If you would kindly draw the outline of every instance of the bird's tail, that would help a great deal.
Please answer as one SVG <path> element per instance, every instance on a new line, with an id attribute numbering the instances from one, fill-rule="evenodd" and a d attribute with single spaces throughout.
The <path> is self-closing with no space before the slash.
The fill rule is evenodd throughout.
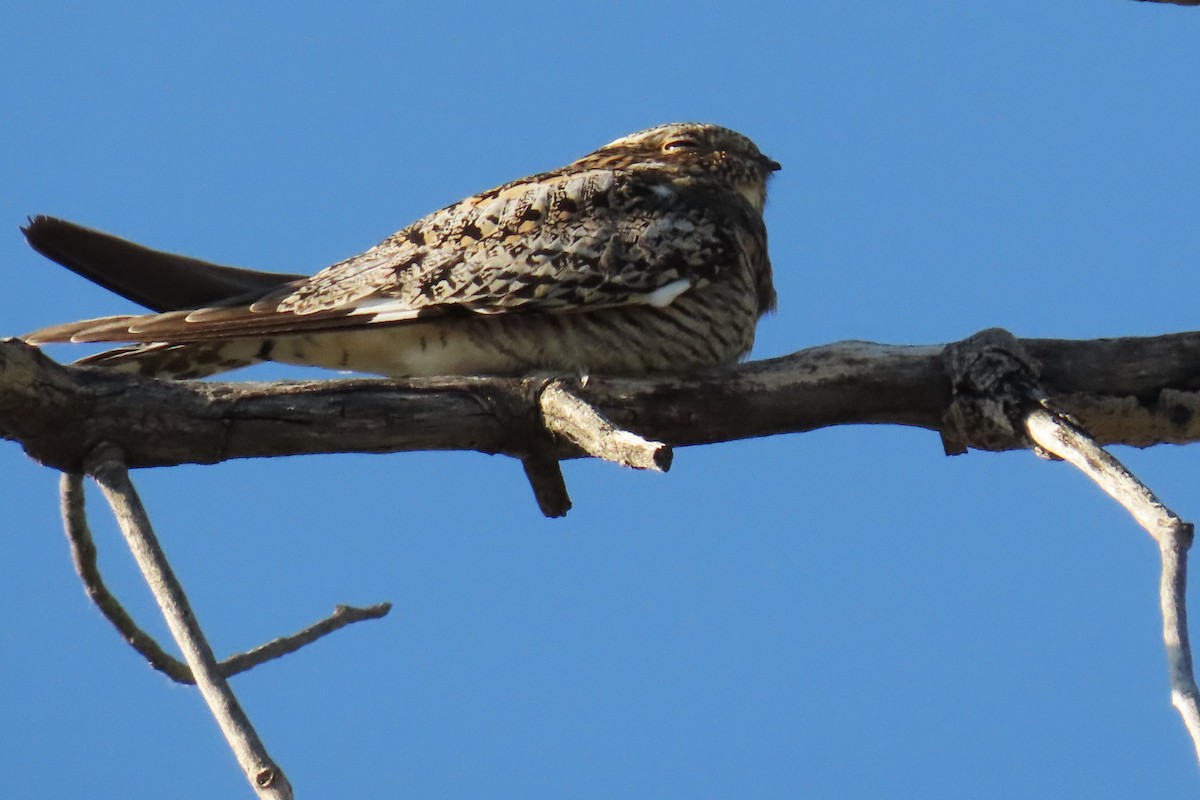
<path id="1" fill-rule="evenodd" d="M 151 249 L 115 236 L 51 217 L 37 216 L 22 230 L 29 243 L 36 251 L 93 282 L 137 303 L 158 312 L 213 305 L 241 296 L 259 296 L 305 276 L 263 272 L 219 265 L 184 256 Z"/>
<path id="2" fill-rule="evenodd" d="M 124 372 L 162 379 L 196 379 L 237 369 L 261 362 L 261 342 L 253 340 L 235 340 L 179 343 L 157 343 L 133 345 L 112 349 L 82 359 L 74 363 L 83 366 L 98 366 Z"/>

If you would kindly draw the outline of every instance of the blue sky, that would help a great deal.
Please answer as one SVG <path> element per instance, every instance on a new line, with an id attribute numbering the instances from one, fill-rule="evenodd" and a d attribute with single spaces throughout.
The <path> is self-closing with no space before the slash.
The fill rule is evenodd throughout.
<path id="1" fill-rule="evenodd" d="M 394 613 L 234 680 L 235 689 L 303 796 L 520 797 L 1194 797 L 1200 774 L 1170 701 L 1159 633 L 1156 548 L 1122 511 L 1067 467 L 1020 452 L 945 458 L 935 433 L 865 426 L 679 451 L 666 477 L 580 461 L 564 467 L 576 507 L 564 521 L 541 519 L 515 462 L 473 454 L 313 457 L 152 470 L 134 477 L 218 652 L 241 650 L 309 623 L 341 603 L 395 602 Z M 130 307 L 28 251 L 16 228 L 32 213 L 59 215 L 163 248 L 257 268 L 307 272 L 359 251 L 427 211 L 500 182 L 563 163 L 625 133 L 670 120 L 711 120 L 741 130 L 782 163 L 767 211 L 781 310 L 760 325 L 758 358 L 847 338 L 897 343 L 942 343 L 997 324 L 1024 336 L 1088 338 L 1195 330 L 1198 321 L 1200 10 L 1120 1 L 860 3 L 440 4 L 435 8 L 332 8 L 329 4 L 61 5 L 9 2 L 0 11 L 0 258 L 2 334 Z M 1 561 L 0 797 L 162 797 L 251 797 L 199 697 L 146 669 L 83 598 L 58 527 L 54 475 L 9 444 L 0 455 L 8 553 Z M 1200 518 L 1200 448 L 1118 451 L 1185 517 Z M 166 633 L 97 497 L 93 523 L 109 581 L 150 630 Z M 274 367 L 247 377 L 298 376 Z"/>

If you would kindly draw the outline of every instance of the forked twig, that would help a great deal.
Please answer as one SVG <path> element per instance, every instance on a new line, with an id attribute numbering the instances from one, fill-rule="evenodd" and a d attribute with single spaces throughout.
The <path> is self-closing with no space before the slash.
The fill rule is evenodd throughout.
<path id="1" fill-rule="evenodd" d="M 1062 415 L 1040 408 L 1026 416 L 1025 427 L 1030 437 L 1039 447 L 1077 467 L 1122 505 L 1151 536 L 1159 547 L 1161 559 L 1160 602 L 1163 620 L 1163 635 L 1172 690 L 1172 703 L 1181 715 L 1200 760 L 1200 697 L 1195 680 L 1187 626 L 1186 603 L 1187 552 L 1193 540 L 1194 526 L 1184 521 L 1169 509 L 1119 461 L 1096 443 L 1091 437 Z"/>
<path id="2" fill-rule="evenodd" d="M 60 500 L 64 524 L 74 564 L 88 596 L 132 648 L 145 658 L 151 667 L 163 673 L 178 683 L 195 684 L 190 667 L 163 649 L 154 638 L 140 628 L 107 587 L 98 568 L 96 547 L 88 525 L 81 474 L 64 473 L 60 479 Z M 366 607 L 338 605 L 333 614 L 293 634 L 275 639 L 246 652 L 230 656 L 219 663 L 220 673 L 227 678 L 293 652 L 341 628 L 360 621 L 381 618 L 391 611 L 391 603 L 381 603 Z"/>

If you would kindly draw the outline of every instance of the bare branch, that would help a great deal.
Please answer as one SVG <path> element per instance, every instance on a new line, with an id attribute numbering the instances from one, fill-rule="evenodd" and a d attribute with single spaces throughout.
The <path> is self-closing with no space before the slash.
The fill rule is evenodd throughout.
<path id="1" fill-rule="evenodd" d="M 87 471 L 97 482 L 112 508 L 123 533 L 197 682 L 198 687 L 249 780 L 259 797 L 289 800 L 293 795 L 289 781 L 276 763 L 271 759 L 245 713 L 224 678 L 186 597 L 158 542 L 144 508 L 130 480 L 119 450 L 109 445 L 101 445 L 88 460 Z"/>
<path id="2" fill-rule="evenodd" d="M 541 394 L 539 404 L 547 430 L 567 439 L 589 455 L 628 467 L 658 471 L 668 471 L 673 455 L 671 448 L 661 442 L 651 441 L 631 432 L 618 428 L 591 405 L 565 389 L 560 380 L 549 383 Z"/>
<path id="3" fill-rule="evenodd" d="M 1043 365 L 1030 356 L 1023 343 L 1004 330 L 992 329 L 946 347 L 946 365 L 951 384 L 952 401 L 942 439 L 948 452 L 966 448 L 964 442 L 1003 443 L 1028 436 L 1029 441 L 1043 452 L 1063 459 L 1080 469 L 1132 514 L 1159 544 L 1161 559 L 1160 599 L 1173 702 L 1184 720 L 1200 761 L 1200 694 L 1195 683 L 1186 620 L 1186 554 L 1193 537 L 1193 527 L 1172 512 L 1140 481 L 1066 415 L 1048 410 L 1047 393 L 1040 381 Z"/>
<path id="4" fill-rule="evenodd" d="M 0 342 L 0 435 L 18 441 L 32 456 L 60 469 L 77 470 L 93 444 L 111 438 L 130 448 L 130 463 L 140 466 L 215 462 L 232 458 L 320 452 L 387 452 L 424 449 L 468 449 L 520 458 L 543 512 L 558 517 L 571 507 L 558 460 L 585 454 L 640 468 L 668 469 L 673 445 L 699 444 L 853 423 L 890 423 L 923 427 L 940 432 L 948 453 L 1036 446 L 1079 467 L 1129 510 L 1157 541 L 1162 559 L 1161 604 L 1173 699 L 1200 755 L 1200 692 L 1196 688 L 1186 622 L 1186 556 L 1194 530 L 1166 507 L 1098 443 L 1154 444 L 1200 441 L 1200 333 L 1093 341 L 1019 340 L 1003 330 L 990 330 L 947 346 L 905 347 L 845 342 L 698 375 L 644 379 L 590 378 L 569 392 L 560 380 L 458 377 L 413 381 L 350 380 L 280 384 L 166 383 L 56 364 L 18 341 Z M 172 579 L 117 451 L 108 446 L 104 459 L 89 469 L 104 489 L 153 587 Z M 64 478 L 64 509 L 80 569 L 94 598 L 107 594 L 99 580 L 75 477 Z M 341 607 L 329 620 L 240 657 L 247 662 L 292 650 L 357 613 Z M 255 737 L 233 745 L 251 776 L 291 791 Z M 185 599 L 167 586 L 161 604 L 180 643 L 192 633 L 175 629 L 192 620 Z M 221 675 L 201 637 L 184 649 L 204 686 Z M 219 719 L 245 718 L 233 699 L 217 692 L 209 701 Z M 359 613 L 387 613 L 379 607 Z"/>
<path id="5" fill-rule="evenodd" d="M 1171 511 L 1139 480 L 1081 429 L 1062 416 L 1043 409 L 1034 410 L 1027 418 L 1026 428 L 1033 441 L 1045 451 L 1070 463 L 1082 471 L 1125 508 L 1158 544 L 1161 558 L 1160 601 L 1163 620 L 1163 634 L 1172 689 L 1172 702 L 1182 717 L 1200 760 L 1200 695 L 1194 678 L 1186 615 L 1186 580 L 1187 552 L 1193 540 L 1194 528 Z"/>
<path id="6" fill-rule="evenodd" d="M 1026 427 L 1035 443 L 1050 454 L 1067 461 L 1083 471 L 1117 502 L 1121 504 L 1156 541 L 1175 535 L 1188 524 L 1163 505 L 1153 492 L 1124 467 L 1122 463 L 1097 444 L 1087 433 L 1060 414 L 1055 414 L 1043 408 L 1030 413 L 1026 422 Z"/>
<path id="7" fill-rule="evenodd" d="M 215 462 L 236 458 L 331 452 L 386 452 L 461 449 L 523 457 L 537 448 L 531 441 L 543 382 L 504 378 L 458 377 L 404 381 L 371 379 L 296 382 L 286 384 L 161 382 L 94 369 L 60 366 L 17 340 L 0 341 L 0 436 L 19 442 L 32 457 L 59 470 L 78 473 L 87 450 L 103 440 L 120 446 L 132 467 Z M 638 379 L 591 377 L 577 395 L 618 427 L 676 447 L 858 423 L 911 425 L 943 432 L 952 397 L 944 346 L 905 347 L 843 341 L 786 356 L 687 376 Z M 1083 341 L 1022 339 L 1017 342 L 1040 367 L 1040 384 L 1055 406 L 1081 421 L 1100 443 L 1150 444 L 1200 441 L 1200 332 L 1157 337 Z M 960 445 L 995 450 L 1025 447 L 1023 431 L 1007 440 L 996 436 Z M 565 439 L 554 445 L 556 458 L 572 458 L 585 453 Z"/>

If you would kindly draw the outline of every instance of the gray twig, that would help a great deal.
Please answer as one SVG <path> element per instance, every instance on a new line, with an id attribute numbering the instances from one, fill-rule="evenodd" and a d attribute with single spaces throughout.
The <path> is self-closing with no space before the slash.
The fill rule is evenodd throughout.
<path id="1" fill-rule="evenodd" d="M 200 691 L 244 771 L 259 797 L 289 800 L 293 797 L 291 785 L 280 767 L 272 760 L 225 679 L 182 588 L 157 540 L 146 512 L 130 479 L 121 452 L 111 445 L 100 445 L 88 458 L 85 469 L 97 482 L 109 503 L 130 548 L 196 681 Z"/>
<path id="2" fill-rule="evenodd" d="M 152 668 L 164 673 L 178 683 L 194 683 L 190 669 L 163 649 L 154 638 L 140 628 L 106 586 L 98 569 L 96 548 L 87 522 L 81 474 L 63 473 L 60 478 L 60 506 L 73 562 L 88 596 L 132 648 L 145 658 Z"/>
<path id="3" fill-rule="evenodd" d="M 390 612 L 392 604 L 385 602 L 366 607 L 358 607 L 341 604 L 337 605 L 333 614 L 293 634 L 277 638 L 245 652 L 231 656 L 220 662 L 221 673 L 227 677 L 243 672 L 268 661 L 287 655 L 339 629 L 361 621 L 382 618 Z"/>
<path id="4" fill-rule="evenodd" d="M 1200 758 L 1200 697 L 1194 677 L 1186 614 L 1186 582 L 1187 552 L 1193 540 L 1194 526 L 1184 521 L 1169 509 L 1120 462 L 1096 443 L 1091 437 L 1062 415 L 1040 408 L 1030 413 L 1026 420 L 1026 430 L 1038 447 L 1076 466 L 1126 509 L 1151 536 L 1159 547 L 1161 559 L 1160 602 L 1163 620 L 1163 635 L 1172 690 L 1172 703 L 1180 714 Z"/>

